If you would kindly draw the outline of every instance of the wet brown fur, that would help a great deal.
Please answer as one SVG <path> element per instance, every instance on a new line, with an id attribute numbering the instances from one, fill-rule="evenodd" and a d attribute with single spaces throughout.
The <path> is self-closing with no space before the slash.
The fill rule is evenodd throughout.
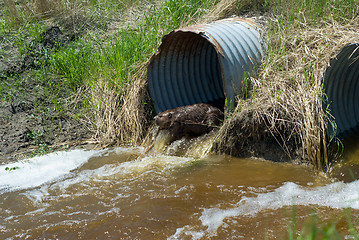
<path id="1" fill-rule="evenodd" d="M 160 130 L 169 130 L 174 140 L 182 138 L 184 136 L 192 137 L 201 135 L 209 132 L 215 127 L 219 125 L 223 121 L 224 117 L 223 112 L 219 109 L 208 104 L 202 103 L 198 104 L 190 105 L 167 110 L 158 114 L 154 119 Z"/>

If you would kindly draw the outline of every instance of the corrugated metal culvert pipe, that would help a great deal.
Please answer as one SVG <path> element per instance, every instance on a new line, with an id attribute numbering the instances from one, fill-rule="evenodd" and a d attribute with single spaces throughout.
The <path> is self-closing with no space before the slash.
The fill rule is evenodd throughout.
<path id="1" fill-rule="evenodd" d="M 245 78 L 250 75 L 261 62 L 266 46 L 263 38 L 258 30 L 258 26 L 250 19 L 230 18 L 203 25 L 197 25 L 175 30 L 164 36 L 160 47 L 150 60 L 148 68 L 148 79 L 151 98 L 153 99 L 155 107 L 157 113 L 180 106 L 189 105 L 197 103 L 208 103 L 223 109 L 226 101 L 227 105 L 227 110 L 232 110 L 234 106 L 236 94 L 241 96 Z"/>
<path id="2" fill-rule="evenodd" d="M 343 139 L 358 132 L 359 128 L 359 43 L 354 43 L 346 46 L 340 51 L 336 57 L 331 60 L 330 65 L 326 70 L 323 79 L 323 87 L 327 97 L 326 101 L 324 103 L 324 107 L 328 107 L 335 120 L 337 126 L 336 133 L 332 127 L 329 128 L 329 134 L 335 133 L 338 138 Z"/>

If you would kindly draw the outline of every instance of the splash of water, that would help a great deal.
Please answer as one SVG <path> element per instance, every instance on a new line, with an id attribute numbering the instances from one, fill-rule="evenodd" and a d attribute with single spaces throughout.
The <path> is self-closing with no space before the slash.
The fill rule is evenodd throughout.
<path id="1" fill-rule="evenodd" d="M 154 128 L 151 132 L 152 132 L 152 141 L 146 141 L 145 146 L 146 150 L 145 152 L 151 155 L 165 154 L 171 156 L 178 156 L 191 157 L 201 159 L 206 157 L 210 152 L 212 148 L 215 137 L 215 131 L 203 135 L 195 138 L 188 138 L 184 137 L 178 140 L 171 142 L 172 137 L 169 131 L 165 130 L 158 130 L 158 128 Z"/>
<path id="2" fill-rule="evenodd" d="M 3 192 L 23 189 L 40 186 L 46 182 L 53 181 L 64 176 L 88 161 L 92 157 L 105 153 L 103 150 L 96 150 L 86 151 L 77 149 L 75 150 L 52 153 L 44 156 L 35 157 L 24 161 L 3 165 L 0 166 L 0 193 Z M 11 171 L 4 169 L 16 169 Z"/>
<path id="3" fill-rule="evenodd" d="M 32 158 L 19 162 L 3 165 L 1 165 L 0 176 L 0 194 L 7 192 L 38 187 L 51 182 L 55 183 L 52 187 L 56 186 L 59 189 L 65 189 L 80 182 L 85 182 L 94 180 L 99 181 L 106 179 L 117 179 L 122 176 L 123 178 L 136 177 L 141 174 L 154 171 L 165 173 L 172 169 L 190 164 L 196 160 L 190 157 L 170 156 L 162 154 L 150 155 L 143 154 L 144 148 L 116 148 L 114 149 L 84 151 L 86 150 L 75 150 L 52 153 L 47 155 Z M 124 162 L 113 162 L 109 163 L 105 162 L 99 163 L 94 169 L 88 161 L 97 157 L 103 158 L 112 153 L 119 155 L 133 153 L 135 156 Z M 44 186 L 39 189 L 34 189 L 29 192 L 33 195 L 35 200 L 39 198 L 38 196 L 46 194 L 48 186 Z M 10 171 L 4 169 L 11 169 L 16 167 L 16 170 Z M 81 169 L 76 173 L 72 172 L 77 169 Z"/>
<path id="4" fill-rule="evenodd" d="M 310 206 L 314 205 L 324 207 L 328 207 L 338 209 L 352 208 L 353 209 L 359 209 L 359 180 L 349 183 L 337 182 L 320 187 L 314 188 L 306 188 L 298 185 L 292 182 L 288 182 L 271 192 L 263 193 L 258 193 L 256 197 L 244 197 L 236 204 L 232 208 L 222 209 L 219 207 L 206 208 L 202 210 L 202 214 L 199 218 L 205 230 L 197 230 L 188 225 L 178 229 L 175 234 L 167 239 L 178 239 L 184 236 L 192 236 L 193 239 L 199 239 L 204 236 L 215 236 L 219 228 L 225 224 L 225 219 L 243 216 L 253 216 L 265 210 L 276 210 L 288 206 Z"/>

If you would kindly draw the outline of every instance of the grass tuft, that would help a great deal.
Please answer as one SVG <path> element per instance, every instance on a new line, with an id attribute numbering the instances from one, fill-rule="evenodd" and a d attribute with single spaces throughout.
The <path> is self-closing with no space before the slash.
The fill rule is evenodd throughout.
<path id="1" fill-rule="evenodd" d="M 356 30 L 358 26 L 358 6 L 353 8 L 349 19 L 345 18 L 331 8 L 333 6 L 322 1 L 320 7 L 311 9 L 313 1 L 302 1 L 301 4 L 295 3 L 278 17 L 279 10 L 283 10 L 287 3 L 275 1 L 270 4 L 274 10 L 273 15 L 269 16 L 268 37 L 268 51 L 260 70 L 259 74 L 251 79 L 253 87 L 252 95 L 256 97 L 246 100 L 240 99 L 236 109 L 231 118 L 226 121 L 218 134 L 217 151 L 229 153 L 234 150 L 239 155 L 244 152 L 248 152 L 247 147 L 261 141 L 278 143 L 289 158 L 298 160 L 302 162 L 308 161 L 318 170 L 329 171 L 328 147 L 331 136 L 327 136 L 327 125 L 332 123 L 333 119 L 322 105 L 322 100 L 325 96 L 322 89 L 322 74 L 327 67 L 331 58 L 335 56 L 344 45 L 359 40 Z M 330 12 L 329 16 L 323 17 L 323 10 Z M 348 9 L 346 7 L 340 14 L 346 14 Z"/>

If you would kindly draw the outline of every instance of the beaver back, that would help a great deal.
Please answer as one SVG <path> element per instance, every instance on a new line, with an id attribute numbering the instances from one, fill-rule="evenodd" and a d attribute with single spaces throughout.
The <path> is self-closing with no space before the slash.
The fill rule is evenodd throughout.
<path id="1" fill-rule="evenodd" d="M 165 129 L 169 130 L 174 137 L 178 139 L 186 135 L 193 136 L 198 136 L 208 132 L 212 130 L 214 126 L 218 126 L 223 120 L 224 116 L 223 112 L 219 109 L 208 104 L 201 103 L 197 104 L 179 107 L 174 109 L 167 110 L 158 114 L 154 119 L 156 123 L 161 129 Z"/>

